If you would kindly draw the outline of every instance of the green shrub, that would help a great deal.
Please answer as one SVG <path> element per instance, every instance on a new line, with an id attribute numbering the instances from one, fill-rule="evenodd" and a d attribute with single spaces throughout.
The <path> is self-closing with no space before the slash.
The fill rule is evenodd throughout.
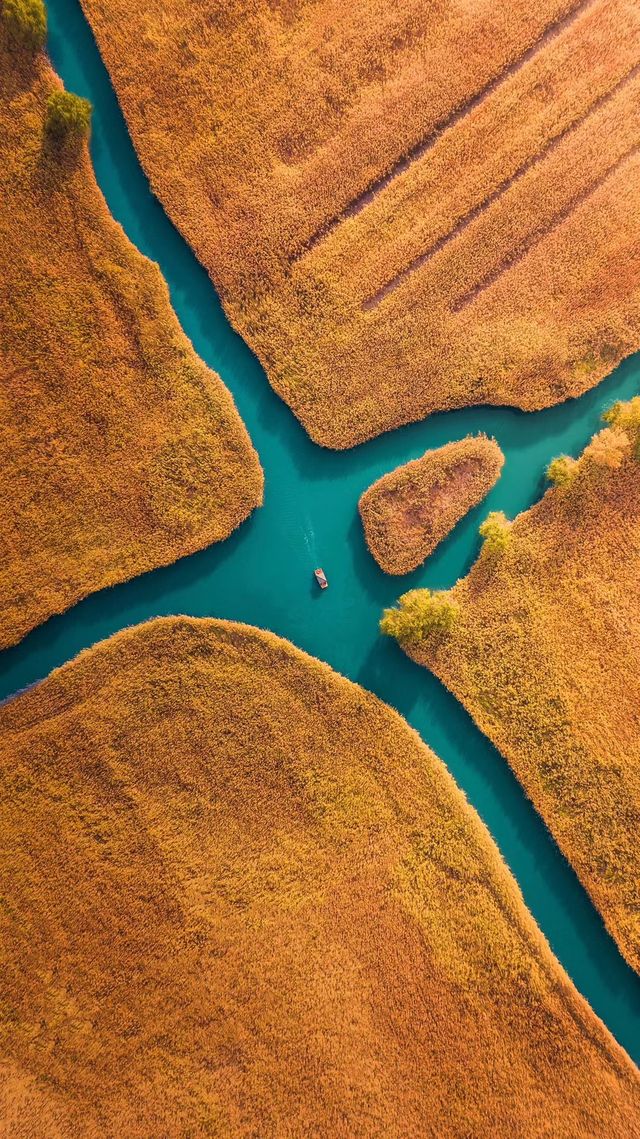
<path id="1" fill-rule="evenodd" d="M 560 455 L 552 460 L 549 464 L 546 471 L 546 478 L 556 486 L 568 486 L 574 479 L 578 469 L 578 461 L 571 457 L 566 455 Z"/>
<path id="2" fill-rule="evenodd" d="M 511 540 L 511 524 L 501 510 L 489 514 L 479 528 L 479 533 L 484 539 L 484 545 L 483 549 L 492 554 L 499 554 L 505 551 Z"/>
<path id="3" fill-rule="evenodd" d="M 380 628 L 383 634 L 392 636 L 401 641 L 416 641 L 430 634 L 436 633 L 445 634 L 452 629 L 459 616 L 459 607 L 446 591 L 431 591 L 427 589 L 418 589 L 407 592 L 400 598 L 397 607 L 386 609 L 380 622 Z"/>
<path id="4" fill-rule="evenodd" d="M 56 90 L 47 98 L 45 125 L 47 133 L 58 142 L 63 142 L 67 140 L 78 140 L 88 134 L 91 118 L 92 106 L 89 101 L 70 92 L 62 90 Z"/>
<path id="5" fill-rule="evenodd" d="M 42 0 L 2 0 L 1 15 L 11 38 L 30 50 L 35 51 L 43 47 L 45 42 L 47 26 L 46 10 Z"/>

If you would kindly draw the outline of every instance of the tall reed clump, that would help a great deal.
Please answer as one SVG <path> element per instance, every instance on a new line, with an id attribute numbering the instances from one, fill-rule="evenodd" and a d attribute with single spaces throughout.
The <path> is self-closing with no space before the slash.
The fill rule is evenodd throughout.
<path id="1" fill-rule="evenodd" d="M 160 200 L 214 281 L 232 323 L 262 362 L 274 387 L 316 442 L 339 450 L 437 411 L 488 403 L 537 411 L 591 389 L 627 355 L 640 348 L 637 184 L 640 168 L 639 4 L 629 0 L 552 0 L 431 4 L 423 0 L 341 3 L 330 9 L 333 44 L 327 40 L 328 3 L 231 2 L 156 0 L 151 10 L 163 13 L 161 34 L 150 29 L 150 5 L 122 0 L 83 0 L 138 153 Z M 427 142 L 436 122 L 448 125 L 434 151 Z"/>
<path id="2" fill-rule="evenodd" d="M 88 101 L 63 89 L 44 53 L 32 58 L 15 49 L 0 20 L 0 341 L 0 390 L 8 396 L 1 416 L 0 575 L 0 647 L 11 645 L 40 623 L 91 593 L 169 563 L 227 537 L 263 499 L 260 463 L 228 390 L 196 355 L 177 320 L 160 269 L 135 249 L 110 214 L 95 179 L 86 140 L 92 110 Z"/>
<path id="3" fill-rule="evenodd" d="M 555 960 L 488 832 L 440 761 L 399 714 L 363 689 L 271 633 L 230 622 L 174 617 L 122 630 L 0 707 L 4 874 L 0 1007 L 0 1097 L 17 1121 L 11 1139 L 191 1136 L 383 1137 L 608 1139 L 637 1136 L 640 1090 L 637 1071 Z"/>

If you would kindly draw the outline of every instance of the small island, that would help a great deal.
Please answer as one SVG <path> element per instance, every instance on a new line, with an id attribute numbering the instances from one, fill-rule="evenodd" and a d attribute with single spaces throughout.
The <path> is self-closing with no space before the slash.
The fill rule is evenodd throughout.
<path id="1" fill-rule="evenodd" d="M 504 456 L 496 441 L 483 435 L 452 442 L 440 448 L 428 451 L 420 458 L 403 465 L 383 476 L 365 491 L 358 502 L 368 548 L 378 564 L 386 573 L 398 575 L 408 573 L 417 568 L 464 515 L 482 500 L 499 478 L 504 462 Z"/>
<path id="2" fill-rule="evenodd" d="M 120 631 L 0 708 L 0 754 L 4 779 L 2 834 L 5 851 L 0 998 L 12 1014 L 0 1020 L 0 1092 L 22 1122 L 15 1136 L 139 1135 L 310 1136 L 538 1136 L 580 1134 L 599 1139 L 632 1134 L 640 1109 L 638 1072 L 567 978 L 522 902 L 521 894 L 486 829 L 440 762 L 399 715 L 370 694 L 271 633 L 224 621 L 168 617 Z"/>
<path id="3" fill-rule="evenodd" d="M 640 971 L 640 947 L 638 827 L 640 816 L 640 636 L 640 397 L 613 406 L 605 415 L 607 425 L 595 435 L 579 459 L 564 455 L 552 460 L 547 472 L 552 485 L 540 502 L 510 523 L 501 513 L 492 512 L 480 528 L 484 541 L 481 555 L 469 575 L 449 591 L 410 590 L 382 619 L 383 631 L 396 637 L 414 659 L 430 668 L 465 706 L 481 729 L 502 752 L 577 873 L 629 964 Z"/>
<path id="4" fill-rule="evenodd" d="M 0 321 L 2 329 L 2 502 L 0 508 L 0 646 L 12 645 L 36 625 L 93 592 L 170 562 L 227 537 L 261 502 L 263 480 L 259 460 L 230 395 L 220 379 L 196 355 L 171 308 L 167 287 L 157 266 L 139 254 L 110 215 L 96 184 L 87 146 L 91 109 L 89 102 L 62 88 L 42 49 L 46 19 L 41 3 L 18 0 L 0 9 L 0 233 Z"/>

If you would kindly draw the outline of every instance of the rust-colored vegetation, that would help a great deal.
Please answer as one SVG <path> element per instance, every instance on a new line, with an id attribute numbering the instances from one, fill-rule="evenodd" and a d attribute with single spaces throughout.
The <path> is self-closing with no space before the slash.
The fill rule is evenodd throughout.
<path id="1" fill-rule="evenodd" d="M 339 5 L 329 0 L 170 3 L 165 0 L 83 0 L 145 168 L 161 200 L 213 278 L 230 318 L 263 362 L 273 385 L 317 441 L 340 449 L 439 409 L 485 402 L 535 409 L 581 394 L 640 344 L 640 212 L 637 189 L 640 172 L 640 7 L 636 0 L 503 0 L 435 4 L 428 0 L 361 0 Z"/>
<path id="2" fill-rule="evenodd" d="M 42 5 L 16 0 L 0 11 L 0 324 L 2 332 L 0 367 L 2 498 L 0 509 L 0 648 L 19 640 L 29 629 L 95 590 L 169 562 L 226 537 L 262 499 L 262 475 L 257 457 L 227 389 L 196 355 L 177 323 L 160 270 L 132 247 L 109 214 L 95 182 L 85 141 L 90 109 L 86 101 L 65 94 L 35 40 L 44 33 Z"/>
<path id="3" fill-rule="evenodd" d="M 640 1105 L 638 1073 L 567 979 L 534 923 L 491 839 L 439 761 L 400 717 L 374 697 L 271 634 L 224 622 L 172 617 L 119 633 L 0 709 L 2 874 L 1 1077 L 10 1139 L 122 1136 L 339 1136 L 528 1137 L 559 1136 L 632 1136 Z"/>
<path id="4" fill-rule="evenodd" d="M 382 569 L 389 574 L 405 574 L 417 568 L 465 514 L 482 500 L 498 479 L 504 462 L 504 457 L 497 443 L 485 436 L 471 436 L 431 451 L 383 476 L 365 491 L 358 502 L 369 550 Z"/>
<path id="5" fill-rule="evenodd" d="M 578 461 L 562 455 L 551 463 L 547 474 L 555 485 L 537 505 L 508 524 L 502 515 L 491 515 L 482 529 L 485 540 L 481 556 L 469 575 L 446 594 L 414 590 L 383 617 L 382 630 L 397 637 L 413 658 L 431 668 L 468 709 L 479 726 L 501 750 L 580 877 L 629 963 L 640 970 L 640 859 L 637 846 L 640 820 L 640 521 L 640 399 L 614 406 L 606 416 L 609 425 L 595 436 Z"/>

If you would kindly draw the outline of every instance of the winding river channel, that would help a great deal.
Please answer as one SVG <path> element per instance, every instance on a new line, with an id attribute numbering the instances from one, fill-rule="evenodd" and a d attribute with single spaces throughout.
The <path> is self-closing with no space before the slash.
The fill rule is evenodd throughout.
<path id="1" fill-rule="evenodd" d="M 229 540 L 189 558 L 93 596 L 38 629 L 0 658 L 0 697 L 35 682 L 80 651 L 121 628 L 159 615 L 184 613 L 242 620 L 271 630 L 327 662 L 398 709 L 443 760 L 485 822 L 517 880 L 527 904 L 574 983 L 632 1057 L 640 1062 L 640 980 L 623 960 L 582 887 L 499 754 L 434 677 L 408 660 L 395 644 L 378 635 L 379 612 L 402 592 L 417 585 L 448 587 L 471 566 L 478 552 L 477 526 L 489 509 L 503 509 L 511 517 L 541 497 L 545 465 L 558 452 L 578 454 L 598 425 L 600 411 L 617 398 L 626 398 L 640 390 L 640 358 L 630 358 L 593 392 L 559 407 L 533 414 L 494 408 L 471 409 L 430 418 L 341 454 L 314 446 L 287 408 L 272 391 L 257 360 L 229 326 L 210 280 L 152 195 L 139 164 L 107 74 L 78 0 L 48 0 L 51 57 L 67 88 L 89 98 L 95 107 L 91 148 L 98 181 L 110 209 L 137 247 L 161 266 L 177 315 L 200 356 L 221 375 L 234 397 L 258 451 L 266 476 L 265 503 Z M 423 568 L 401 580 L 381 573 L 366 549 L 357 512 L 358 495 L 380 474 L 432 447 L 480 430 L 496 436 L 507 458 L 502 478 L 483 504 L 464 519 Z M 331 587 L 322 595 L 311 579 L 315 565 L 323 565 Z"/>

